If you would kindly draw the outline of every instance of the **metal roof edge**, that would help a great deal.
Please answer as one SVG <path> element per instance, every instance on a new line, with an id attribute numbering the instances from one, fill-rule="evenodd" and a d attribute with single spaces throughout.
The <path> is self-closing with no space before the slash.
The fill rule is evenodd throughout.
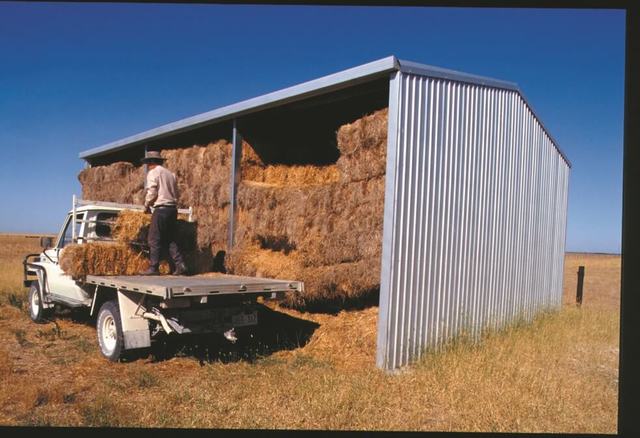
<path id="1" fill-rule="evenodd" d="M 496 79 L 462 72 L 423 64 L 402 60 L 398 60 L 399 64 L 399 69 L 401 72 L 417 74 L 437 78 L 453 80 L 460 82 L 464 82 L 503 89 L 507 89 L 517 91 L 519 86 L 515 83 Z"/>
<path id="2" fill-rule="evenodd" d="M 482 76 L 474 75 L 462 72 L 437 67 L 403 60 L 398 60 L 400 72 L 415 74 L 431 77 L 451 80 L 456 81 L 509 90 L 517 92 L 540 125 L 570 169 L 572 164 L 555 139 L 550 133 L 520 88 L 516 83 Z"/>
<path id="3" fill-rule="evenodd" d="M 572 168 L 572 164 L 564 152 L 560 147 L 559 144 L 546 127 L 537 113 L 521 89 L 518 88 L 517 92 L 519 93 L 520 97 L 531 112 L 534 117 L 538 122 L 543 130 L 549 138 L 554 145 L 558 152 L 562 157 L 565 161 L 569 168 Z"/>
<path id="4" fill-rule="evenodd" d="M 387 57 L 308 81 L 269 93 L 179 120 L 100 146 L 81 152 L 79 158 L 87 160 L 91 158 L 120 150 L 145 141 L 155 140 L 171 134 L 175 134 L 251 112 L 283 104 L 345 87 L 400 68 L 397 58 L 392 55 Z"/>

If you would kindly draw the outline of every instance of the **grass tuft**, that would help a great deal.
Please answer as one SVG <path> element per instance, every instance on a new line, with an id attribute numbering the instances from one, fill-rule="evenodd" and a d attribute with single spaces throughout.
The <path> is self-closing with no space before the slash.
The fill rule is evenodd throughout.
<path id="1" fill-rule="evenodd" d="M 38 391 L 36 399 L 34 405 L 34 407 L 38 407 L 47 404 L 49 400 L 49 396 L 46 392 L 42 391 Z"/>
<path id="2" fill-rule="evenodd" d="M 18 309 L 22 310 L 24 309 L 25 297 L 22 296 L 22 294 L 14 293 L 15 292 L 11 292 L 7 294 L 7 298 L 8 304 Z"/>
<path id="3" fill-rule="evenodd" d="M 61 338 L 61 331 L 58 325 L 56 323 L 54 326 L 47 329 L 38 329 L 36 336 L 41 339 L 49 341 L 54 341 L 57 339 Z"/>
<path id="4" fill-rule="evenodd" d="M 30 343 L 26 338 L 26 331 L 22 329 L 14 329 L 13 331 L 16 340 L 21 347 L 26 347 L 30 345 Z"/>
<path id="5" fill-rule="evenodd" d="M 157 376 L 149 371 L 145 370 L 141 370 L 137 375 L 135 379 L 136 384 L 139 388 L 144 389 L 159 386 L 159 380 Z"/>
<path id="6" fill-rule="evenodd" d="M 100 395 L 89 404 L 81 406 L 80 411 L 83 426 L 102 427 L 119 427 L 126 423 L 127 415 L 124 413 L 122 408 L 119 408 L 116 401 L 105 395 Z"/>
<path id="7" fill-rule="evenodd" d="M 83 337 L 78 337 L 73 340 L 74 345 L 80 352 L 85 353 L 89 353 L 95 351 L 97 348 L 95 342 L 91 342 L 94 340 Z"/>

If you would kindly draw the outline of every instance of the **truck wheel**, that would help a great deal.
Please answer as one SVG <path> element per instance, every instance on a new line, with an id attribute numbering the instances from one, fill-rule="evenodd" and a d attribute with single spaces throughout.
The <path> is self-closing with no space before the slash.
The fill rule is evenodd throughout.
<path id="1" fill-rule="evenodd" d="M 44 323 L 46 317 L 50 313 L 44 307 L 40 297 L 39 286 L 37 282 L 32 282 L 31 285 L 28 296 L 30 318 L 37 323 Z"/>
<path id="2" fill-rule="evenodd" d="M 97 319 L 97 335 L 101 353 L 108 359 L 113 362 L 117 362 L 121 357 L 123 350 L 124 344 L 120 313 L 117 301 L 112 300 L 104 303 L 100 308 Z"/>

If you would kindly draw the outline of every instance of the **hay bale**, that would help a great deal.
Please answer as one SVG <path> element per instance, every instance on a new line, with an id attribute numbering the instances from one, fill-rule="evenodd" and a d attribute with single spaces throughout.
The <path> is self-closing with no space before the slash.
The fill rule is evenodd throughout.
<path id="1" fill-rule="evenodd" d="M 244 242 L 250 242 L 260 235 L 287 236 L 292 240 L 302 234 L 304 228 L 305 210 L 309 196 L 324 188 L 324 186 L 310 187 L 276 187 L 258 184 L 248 181 L 244 181 L 239 184 L 237 200 L 238 204 L 238 219 L 236 229 L 236 241 L 239 246 Z"/>
<path id="2" fill-rule="evenodd" d="M 342 181 L 355 181 L 384 176 L 386 171 L 387 123 L 388 109 L 384 108 L 357 120 L 352 123 L 341 126 L 337 132 L 337 144 L 340 154 L 337 165 L 340 170 Z"/>
<path id="3" fill-rule="evenodd" d="M 351 262 L 332 265 L 306 268 L 304 271 L 305 287 L 309 286 L 309 291 L 302 298 L 301 304 L 305 305 L 320 301 L 341 301 L 360 298 L 380 288 L 380 258 L 368 258 Z"/>
<path id="4" fill-rule="evenodd" d="M 322 266 L 305 266 L 304 257 L 299 251 L 294 250 L 287 254 L 283 252 L 262 248 L 255 241 L 251 244 L 238 248 L 231 251 L 225 260 L 228 270 L 236 275 L 240 275 L 305 281 L 305 293 L 301 295 L 289 295 L 287 304 L 297 306 L 303 306 L 323 301 L 343 301 L 347 299 L 356 299 L 378 289 L 380 282 L 380 257 L 372 257 L 351 262 Z"/>
<path id="5" fill-rule="evenodd" d="M 127 162 L 117 162 L 107 166 L 99 166 L 87 168 L 81 171 L 78 177 L 82 187 L 82 197 L 85 199 L 124 203 L 142 204 L 144 201 L 144 169 L 140 166 L 136 166 Z"/>
<path id="6" fill-rule="evenodd" d="M 148 239 L 148 233 L 151 222 L 152 215 L 139 210 L 124 209 L 118 213 L 115 222 L 113 226 L 112 237 L 122 243 L 131 243 L 146 244 Z M 196 245 L 196 234 L 197 224 L 188 222 L 185 215 L 179 214 L 176 222 L 177 234 L 176 240 L 180 249 L 189 250 L 195 249 Z"/>
<path id="7" fill-rule="evenodd" d="M 245 241 L 250 241 L 262 236 L 283 236 L 301 251 L 305 266 L 328 265 L 354 261 L 369 257 L 379 257 L 381 253 L 382 225 L 382 215 L 384 204 L 384 177 L 379 177 L 374 179 L 345 183 L 334 183 L 321 186 L 297 187 L 280 187 L 262 186 L 246 181 L 240 184 L 238 194 L 238 223 L 236 231 L 236 242 L 240 245 Z"/>
<path id="8" fill-rule="evenodd" d="M 247 180 L 256 183 L 261 183 L 266 186 L 285 187 L 291 187 L 326 184 L 339 181 L 340 177 L 340 172 L 337 165 L 318 166 L 308 165 L 269 165 L 264 167 L 252 166 L 241 170 L 241 180 Z"/>
<path id="9" fill-rule="evenodd" d="M 67 246 L 61 251 L 60 260 L 60 267 L 67 274 L 76 279 L 82 279 L 89 275 L 135 275 L 149 268 L 149 259 L 142 251 L 136 251 L 127 244 L 119 242 L 90 242 L 81 244 L 72 244 Z M 170 270 L 168 263 L 162 262 L 159 269 L 162 274 L 168 274 Z"/>
<path id="10" fill-rule="evenodd" d="M 147 240 L 148 231 L 151 221 L 151 215 L 145 213 L 141 211 L 125 209 L 119 212 L 112 230 L 112 237 L 122 243 L 137 242 L 146 242 Z"/>
<path id="11" fill-rule="evenodd" d="M 299 242 L 311 232 L 317 231 L 321 234 L 327 235 L 341 228 L 346 229 L 352 228 L 344 220 L 359 220 L 364 223 L 370 221 L 365 216 L 370 213 L 376 215 L 376 210 L 383 202 L 384 178 L 346 183 L 334 183 L 323 185 L 275 187 L 243 180 L 238 187 L 238 227 L 236 231 L 237 240 L 251 239 L 253 235 L 287 235 L 291 241 Z"/>
<path id="12" fill-rule="evenodd" d="M 148 253 L 148 233 L 151 221 L 151 215 L 138 210 L 123 210 L 118 215 L 114 224 L 113 237 L 119 242 L 131 245 L 134 249 L 143 250 Z M 178 215 L 178 219 L 176 225 L 177 230 L 176 242 L 184 258 L 186 264 L 192 272 L 200 272 L 207 271 L 211 261 L 206 252 L 198 251 L 197 244 L 197 223 L 187 221 L 185 215 Z"/>
<path id="13" fill-rule="evenodd" d="M 302 234 L 295 239 L 301 252 L 303 253 L 305 266 L 322 266 L 355 261 L 373 257 L 381 258 L 381 251 L 384 199 L 384 176 L 372 179 L 338 184 L 329 188 L 333 192 L 326 198 L 332 202 L 324 204 L 318 200 L 308 207 L 316 212 L 308 211 L 306 215 L 308 220 Z"/>
<path id="14" fill-rule="evenodd" d="M 261 248 L 255 241 L 250 244 L 239 247 L 231 251 L 225 259 L 225 263 L 229 271 L 236 275 L 240 275 L 276 278 L 294 280 L 300 272 L 302 268 L 298 253 L 294 252 L 287 254 L 283 252 L 266 249 Z"/>

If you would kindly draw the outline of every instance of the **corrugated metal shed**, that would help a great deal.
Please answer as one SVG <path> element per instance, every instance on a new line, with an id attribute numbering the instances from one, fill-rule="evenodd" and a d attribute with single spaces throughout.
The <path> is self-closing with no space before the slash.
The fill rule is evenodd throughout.
<path id="1" fill-rule="evenodd" d="M 498 328 L 517 319 L 531 320 L 536 312 L 561 306 L 569 165 L 517 89 L 437 77 L 415 71 L 411 73 L 400 71 L 393 75 L 390 94 L 384 228 L 377 361 L 380 367 L 392 369 L 405 364 L 428 349 L 436 349 L 449 339 L 464 332 L 477 337 L 485 328 Z"/>
<path id="2" fill-rule="evenodd" d="M 141 157 L 145 146 L 210 129 L 228 132 L 236 150 L 240 143 L 237 125 L 270 112 L 321 104 L 347 98 L 355 103 L 354 112 L 385 98 L 389 108 L 388 139 L 377 356 L 378 367 L 394 370 L 464 331 L 476 336 L 488 327 L 497 328 L 517 319 L 529 320 L 539 311 L 560 306 L 570 164 L 516 84 L 395 59 L 393 56 L 146 131 L 81 153 L 79 157 L 91 164 L 102 164 L 124 157 Z M 230 219 L 230 242 L 233 237 L 233 201 Z M 233 194 L 238 181 L 233 173 L 230 182 Z"/>

